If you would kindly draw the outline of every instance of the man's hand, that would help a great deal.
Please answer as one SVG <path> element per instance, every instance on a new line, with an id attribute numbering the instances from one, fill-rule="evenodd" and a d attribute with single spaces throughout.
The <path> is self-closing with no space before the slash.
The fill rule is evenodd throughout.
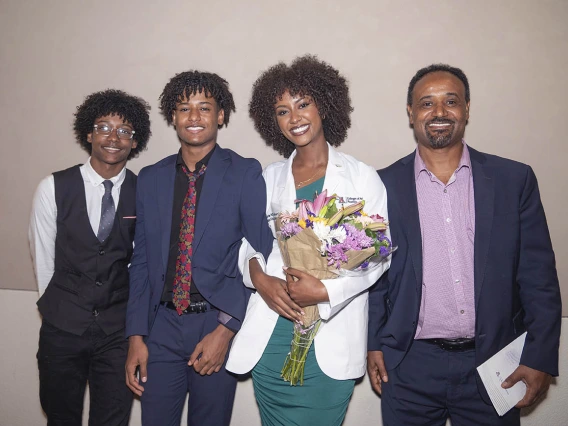
<path id="1" fill-rule="evenodd" d="M 196 372 L 202 375 L 210 375 L 215 372 L 219 372 L 225 360 L 225 358 L 231 338 L 236 334 L 223 325 L 219 324 L 215 330 L 205 336 L 196 346 L 189 360 L 188 365 L 193 366 Z"/>
<path id="2" fill-rule="evenodd" d="M 318 303 L 329 301 L 329 296 L 326 288 L 320 280 L 309 274 L 293 268 L 286 268 L 285 270 L 287 283 L 287 289 L 291 299 L 302 307 L 314 305 Z"/>
<path id="3" fill-rule="evenodd" d="M 304 313 L 299 305 L 291 299 L 287 291 L 286 282 L 278 278 L 265 274 L 262 270 L 256 259 L 251 259 L 250 264 L 251 278 L 257 291 L 269 307 L 278 314 L 292 321 L 301 322 Z"/>
<path id="4" fill-rule="evenodd" d="M 515 406 L 518 408 L 522 408 L 527 407 L 535 403 L 541 396 L 545 394 L 549 387 L 552 379 L 551 375 L 547 373 L 539 371 L 523 365 L 519 365 L 515 370 L 502 384 L 502 388 L 507 389 L 511 387 L 518 382 L 522 380 L 526 386 L 526 392 L 524 398 Z"/>
<path id="5" fill-rule="evenodd" d="M 372 387 L 380 396 L 382 393 L 382 382 L 388 382 L 388 376 L 386 368 L 384 362 L 383 355 L 382 351 L 368 351 L 367 360 L 367 368 Z"/>
<path id="6" fill-rule="evenodd" d="M 143 340 L 143 336 L 129 336 L 129 348 L 125 367 L 126 373 L 126 383 L 132 392 L 139 396 L 141 396 L 144 390 L 144 387 L 140 385 L 140 382 L 136 374 L 137 366 L 139 369 L 139 376 L 144 384 L 147 380 L 147 373 L 148 351 L 147 347 Z"/>

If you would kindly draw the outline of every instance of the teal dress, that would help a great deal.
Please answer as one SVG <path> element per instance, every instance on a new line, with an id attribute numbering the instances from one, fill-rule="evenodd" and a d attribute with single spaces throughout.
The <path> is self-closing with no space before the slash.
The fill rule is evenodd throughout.
<path id="1" fill-rule="evenodd" d="M 284 317 L 279 317 L 274 330 L 261 358 L 252 372 L 253 384 L 263 426 L 340 426 L 344 419 L 348 405 L 354 389 L 355 380 L 335 380 L 325 375 L 317 364 L 313 343 L 309 350 L 305 366 L 303 386 L 292 386 L 281 378 L 281 370 L 290 348 L 293 332 L 293 323 Z M 322 191 L 324 177 L 296 191 L 297 199 L 313 199 L 314 193 Z"/>

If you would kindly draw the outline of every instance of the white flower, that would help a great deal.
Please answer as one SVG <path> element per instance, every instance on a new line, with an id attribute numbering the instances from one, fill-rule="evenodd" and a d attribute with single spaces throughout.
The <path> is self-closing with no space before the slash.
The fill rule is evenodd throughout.
<path id="1" fill-rule="evenodd" d="M 375 221 L 371 218 L 372 217 L 360 215 L 362 216 L 356 216 L 354 220 L 354 221 L 362 224 L 363 226 L 364 227 L 371 223 L 372 223 Z"/>
<path id="2" fill-rule="evenodd" d="M 313 222 L 313 230 L 316 235 L 322 242 L 320 249 L 321 253 L 325 254 L 327 245 L 332 245 L 335 241 L 339 243 L 343 243 L 346 238 L 346 233 L 345 229 L 341 226 L 331 229 L 331 227 L 324 224 L 320 222 Z"/>
<path id="3" fill-rule="evenodd" d="M 334 229 L 331 230 L 329 234 L 329 238 L 333 240 L 335 240 L 339 243 L 343 243 L 347 237 L 345 229 L 343 226 L 339 226 Z"/>

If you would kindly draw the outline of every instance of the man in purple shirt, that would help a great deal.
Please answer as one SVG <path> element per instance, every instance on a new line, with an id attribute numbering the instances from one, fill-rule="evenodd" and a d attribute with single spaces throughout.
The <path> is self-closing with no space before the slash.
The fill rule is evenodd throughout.
<path id="1" fill-rule="evenodd" d="M 393 254 L 391 266 L 370 292 L 369 319 L 368 370 L 373 388 L 382 396 L 382 412 L 384 425 L 444 425 L 448 418 L 458 425 L 520 425 L 520 409 L 532 404 L 547 391 L 552 377 L 558 375 L 558 353 L 561 317 L 561 301 L 553 251 L 535 176 L 530 166 L 473 150 L 463 140 L 470 109 L 470 94 L 467 76 L 459 69 L 438 63 L 419 70 L 409 83 L 407 111 L 417 144 L 416 151 L 379 172 L 388 192 L 388 205 L 392 239 L 399 249 Z M 501 417 L 497 415 L 476 372 L 477 367 L 525 331 L 527 335 L 519 367 L 505 380 L 503 387 L 507 388 L 522 380 L 527 386 L 526 394 L 516 407 Z"/>

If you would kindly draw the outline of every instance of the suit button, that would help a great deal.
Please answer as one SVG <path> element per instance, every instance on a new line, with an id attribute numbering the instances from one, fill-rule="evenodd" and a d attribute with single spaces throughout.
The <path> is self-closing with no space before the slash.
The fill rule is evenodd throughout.
<path id="1" fill-rule="evenodd" d="M 96 286 L 100 286 L 99 287 L 103 285 L 103 283 L 99 281 L 97 281 L 95 282 Z"/>
<path id="2" fill-rule="evenodd" d="M 99 311 L 96 309 L 92 311 L 93 316 L 97 317 L 99 315 Z"/>
<path id="3" fill-rule="evenodd" d="M 105 254 L 105 252 L 103 248 L 100 248 L 98 253 L 100 254 L 98 255 L 102 255 L 101 256 Z"/>

